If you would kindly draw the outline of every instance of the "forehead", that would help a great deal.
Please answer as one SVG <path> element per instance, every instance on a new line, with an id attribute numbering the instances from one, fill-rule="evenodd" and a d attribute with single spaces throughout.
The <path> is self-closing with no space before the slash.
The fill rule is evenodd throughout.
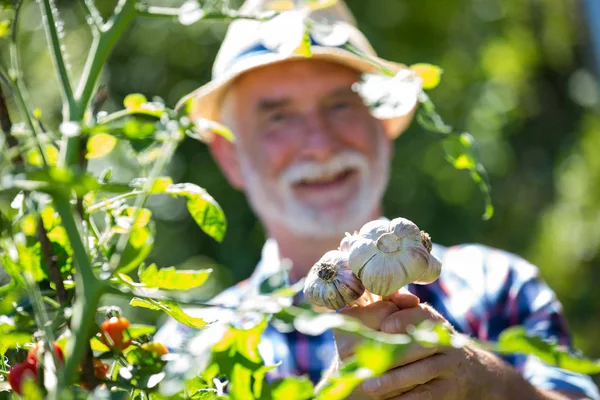
<path id="1" fill-rule="evenodd" d="M 324 95 L 333 90 L 350 86 L 359 79 L 359 72 L 343 65 L 323 60 L 307 59 L 291 60 L 261 67 L 246 73 L 236 80 L 233 88 L 237 96 L 241 96 L 246 100 L 259 100 L 265 97 L 274 96 L 296 96 L 320 94 Z"/>

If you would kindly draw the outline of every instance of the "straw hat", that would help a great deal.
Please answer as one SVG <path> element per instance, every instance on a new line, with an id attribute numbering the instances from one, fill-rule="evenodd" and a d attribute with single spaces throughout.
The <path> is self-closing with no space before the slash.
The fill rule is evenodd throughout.
<path id="1" fill-rule="evenodd" d="M 212 80 L 184 97 L 176 104 L 176 110 L 186 106 L 191 118 L 203 118 L 210 121 L 219 121 L 221 103 L 228 89 L 237 77 L 256 68 L 304 56 L 293 52 L 283 52 L 271 44 L 272 40 L 265 36 L 265 22 L 247 19 L 238 19 L 231 22 L 215 60 L 212 70 Z M 356 26 L 356 22 L 350 11 L 342 0 L 338 0 L 331 6 L 315 10 L 310 13 L 310 18 L 327 26 L 329 35 L 321 35 L 314 31 L 309 32 L 311 43 L 311 58 L 325 60 L 343 65 L 364 73 L 377 73 L 382 65 L 395 72 L 408 67 L 403 64 L 390 62 L 379 58 L 368 40 Z M 247 0 L 239 11 L 244 14 L 264 13 L 270 11 L 274 3 L 282 4 L 282 0 Z M 405 130 L 411 120 L 413 112 L 403 116 L 384 119 L 389 137 L 393 139 Z M 344 48 L 345 45 L 351 45 L 362 57 Z M 210 142 L 212 135 L 205 132 L 204 140 Z M 278 27 L 288 31 L 286 22 Z M 332 36 L 336 37 L 333 41 L 329 40 Z"/>

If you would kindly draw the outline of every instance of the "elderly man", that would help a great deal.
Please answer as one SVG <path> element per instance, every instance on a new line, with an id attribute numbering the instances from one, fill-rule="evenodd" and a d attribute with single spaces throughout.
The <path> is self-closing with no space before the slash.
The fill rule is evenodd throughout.
<path id="1" fill-rule="evenodd" d="M 259 266 L 249 280 L 226 291 L 218 297 L 225 301 L 241 296 L 244 291 L 278 268 L 282 259 L 291 260 L 290 280 L 299 281 L 325 252 L 338 247 L 344 232 L 358 230 L 365 222 L 382 217 L 381 200 L 388 181 L 394 138 L 402 132 L 410 121 L 411 115 L 380 120 L 373 117 L 361 98 L 351 88 L 363 72 L 373 72 L 373 65 L 338 45 L 328 46 L 312 35 L 312 58 L 282 55 L 262 36 L 260 24 L 254 21 L 235 21 L 230 27 L 214 66 L 214 80 L 193 93 L 183 101 L 192 101 L 191 117 L 218 121 L 232 128 L 236 140 L 232 143 L 217 135 L 207 138 L 211 153 L 232 186 L 244 192 L 268 235 Z M 474 245 L 445 248 L 434 244 L 433 253 L 444 262 L 442 275 L 434 284 L 420 286 L 408 285 L 409 292 L 396 293 L 390 300 L 342 311 L 361 320 L 369 327 L 390 333 L 403 333 L 409 325 L 426 320 L 444 321 L 456 331 L 485 340 L 494 340 L 503 329 L 516 324 L 524 325 L 530 332 L 569 344 L 560 306 L 551 290 L 539 280 L 536 268 L 518 257 L 501 251 Z M 353 394 L 354 398 L 397 399 L 600 399 L 596 388 L 589 378 L 545 365 L 536 359 L 520 356 L 501 358 L 473 346 L 455 350 L 415 347 L 394 362 L 393 367 L 380 377 L 365 381 Z M 272 343 L 272 362 L 284 361 L 277 370 L 279 374 L 308 374 L 315 382 L 336 369 L 337 365 L 353 352 L 353 339 L 328 332 L 314 338 L 297 332 L 278 332 L 271 326 L 263 339 Z M 321 16 L 345 26 L 349 33 L 346 39 L 355 50 L 375 59 L 375 55 L 367 40 L 351 23 L 351 15 L 341 3 L 321 12 Z M 176 346 L 186 329 L 171 320 L 158 333 L 158 338 Z M 246 8 L 260 7 L 262 2 L 253 0 Z"/>

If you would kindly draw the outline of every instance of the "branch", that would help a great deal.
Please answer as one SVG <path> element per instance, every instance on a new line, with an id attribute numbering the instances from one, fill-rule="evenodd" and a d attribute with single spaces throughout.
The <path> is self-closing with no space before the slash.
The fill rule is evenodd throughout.
<path id="1" fill-rule="evenodd" d="M 67 303 L 67 293 L 62 278 L 59 267 L 56 260 L 56 256 L 53 254 L 52 245 L 49 239 L 41 217 L 38 219 L 37 233 L 38 239 L 40 242 L 42 254 L 47 265 L 50 278 L 56 287 L 56 296 L 60 305 L 63 306 Z"/>
<path id="2" fill-rule="evenodd" d="M 12 124 L 8 109 L 1 85 L 0 86 L 0 128 L 4 133 L 6 138 L 6 142 L 9 148 L 18 148 L 18 142 L 16 138 L 11 134 Z M 24 161 L 22 155 L 19 153 L 17 153 L 15 161 L 16 165 L 23 165 Z"/>
<path id="3" fill-rule="evenodd" d="M 93 34 L 96 35 L 102 31 L 104 23 L 102 17 L 95 6 L 93 0 L 79 0 L 83 7 L 84 7 L 85 11 L 90 18 L 90 25 L 92 29 Z"/>
<path id="4" fill-rule="evenodd" d="M 180 9 L 178 8 L 167 7 L 153 6 L 149 6 L 145 4 L 139 3 L 136 8 L 139 16 L 161 18 L 167 18 L 178 17 L 180 13 Z"/>
<path id="5" fill-rule="evenodd" d="M 53 200 L 62 221 L 73 250 L 73 256 L 76 266 L 76 282 L 77 294 L 73 309 L 73 316 L 71 322 L 71 330 L 78 333 L 75 338 L 67 343 L 67 361 L 62 379 L 58 387 L 68 387 L 75 377 L 77 366 L 88 351 L 90 331 L 94 321 L 95 313 L 104 286 L 95 276 L 81 236 L 76 224 L 68 199 L 56 195 Z"/>
<path id="6" fill-rule="evenodd" d="M 56 22 L 54 18 L 54 12 L 50 4 L 50 0 L 44 0 L 39 4 L 42 12 L 42 18 L 47 39 L 50 44 L 53 62 L 58 74 L 58 76 L 61 86 L 63 97 L 67 101 L 69 114 L 67 119 L 70 120 L 76 112 L 76 103 L 74 98 L 70 81 L 65 64 L 56 27 Z"/>

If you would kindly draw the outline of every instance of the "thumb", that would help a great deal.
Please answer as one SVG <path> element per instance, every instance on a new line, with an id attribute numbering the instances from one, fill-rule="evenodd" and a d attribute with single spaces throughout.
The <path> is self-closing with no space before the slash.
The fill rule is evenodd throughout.
<path id="1" fill-rule="evenodd" d="M 400 310 L 410 308 L 417 307 L 420 303 L 420 299 L 416 296 L 407 290 L 403 288 L 397 292 L 393 294 L 389 297 L 389 301 L 393 302 Z"/>

